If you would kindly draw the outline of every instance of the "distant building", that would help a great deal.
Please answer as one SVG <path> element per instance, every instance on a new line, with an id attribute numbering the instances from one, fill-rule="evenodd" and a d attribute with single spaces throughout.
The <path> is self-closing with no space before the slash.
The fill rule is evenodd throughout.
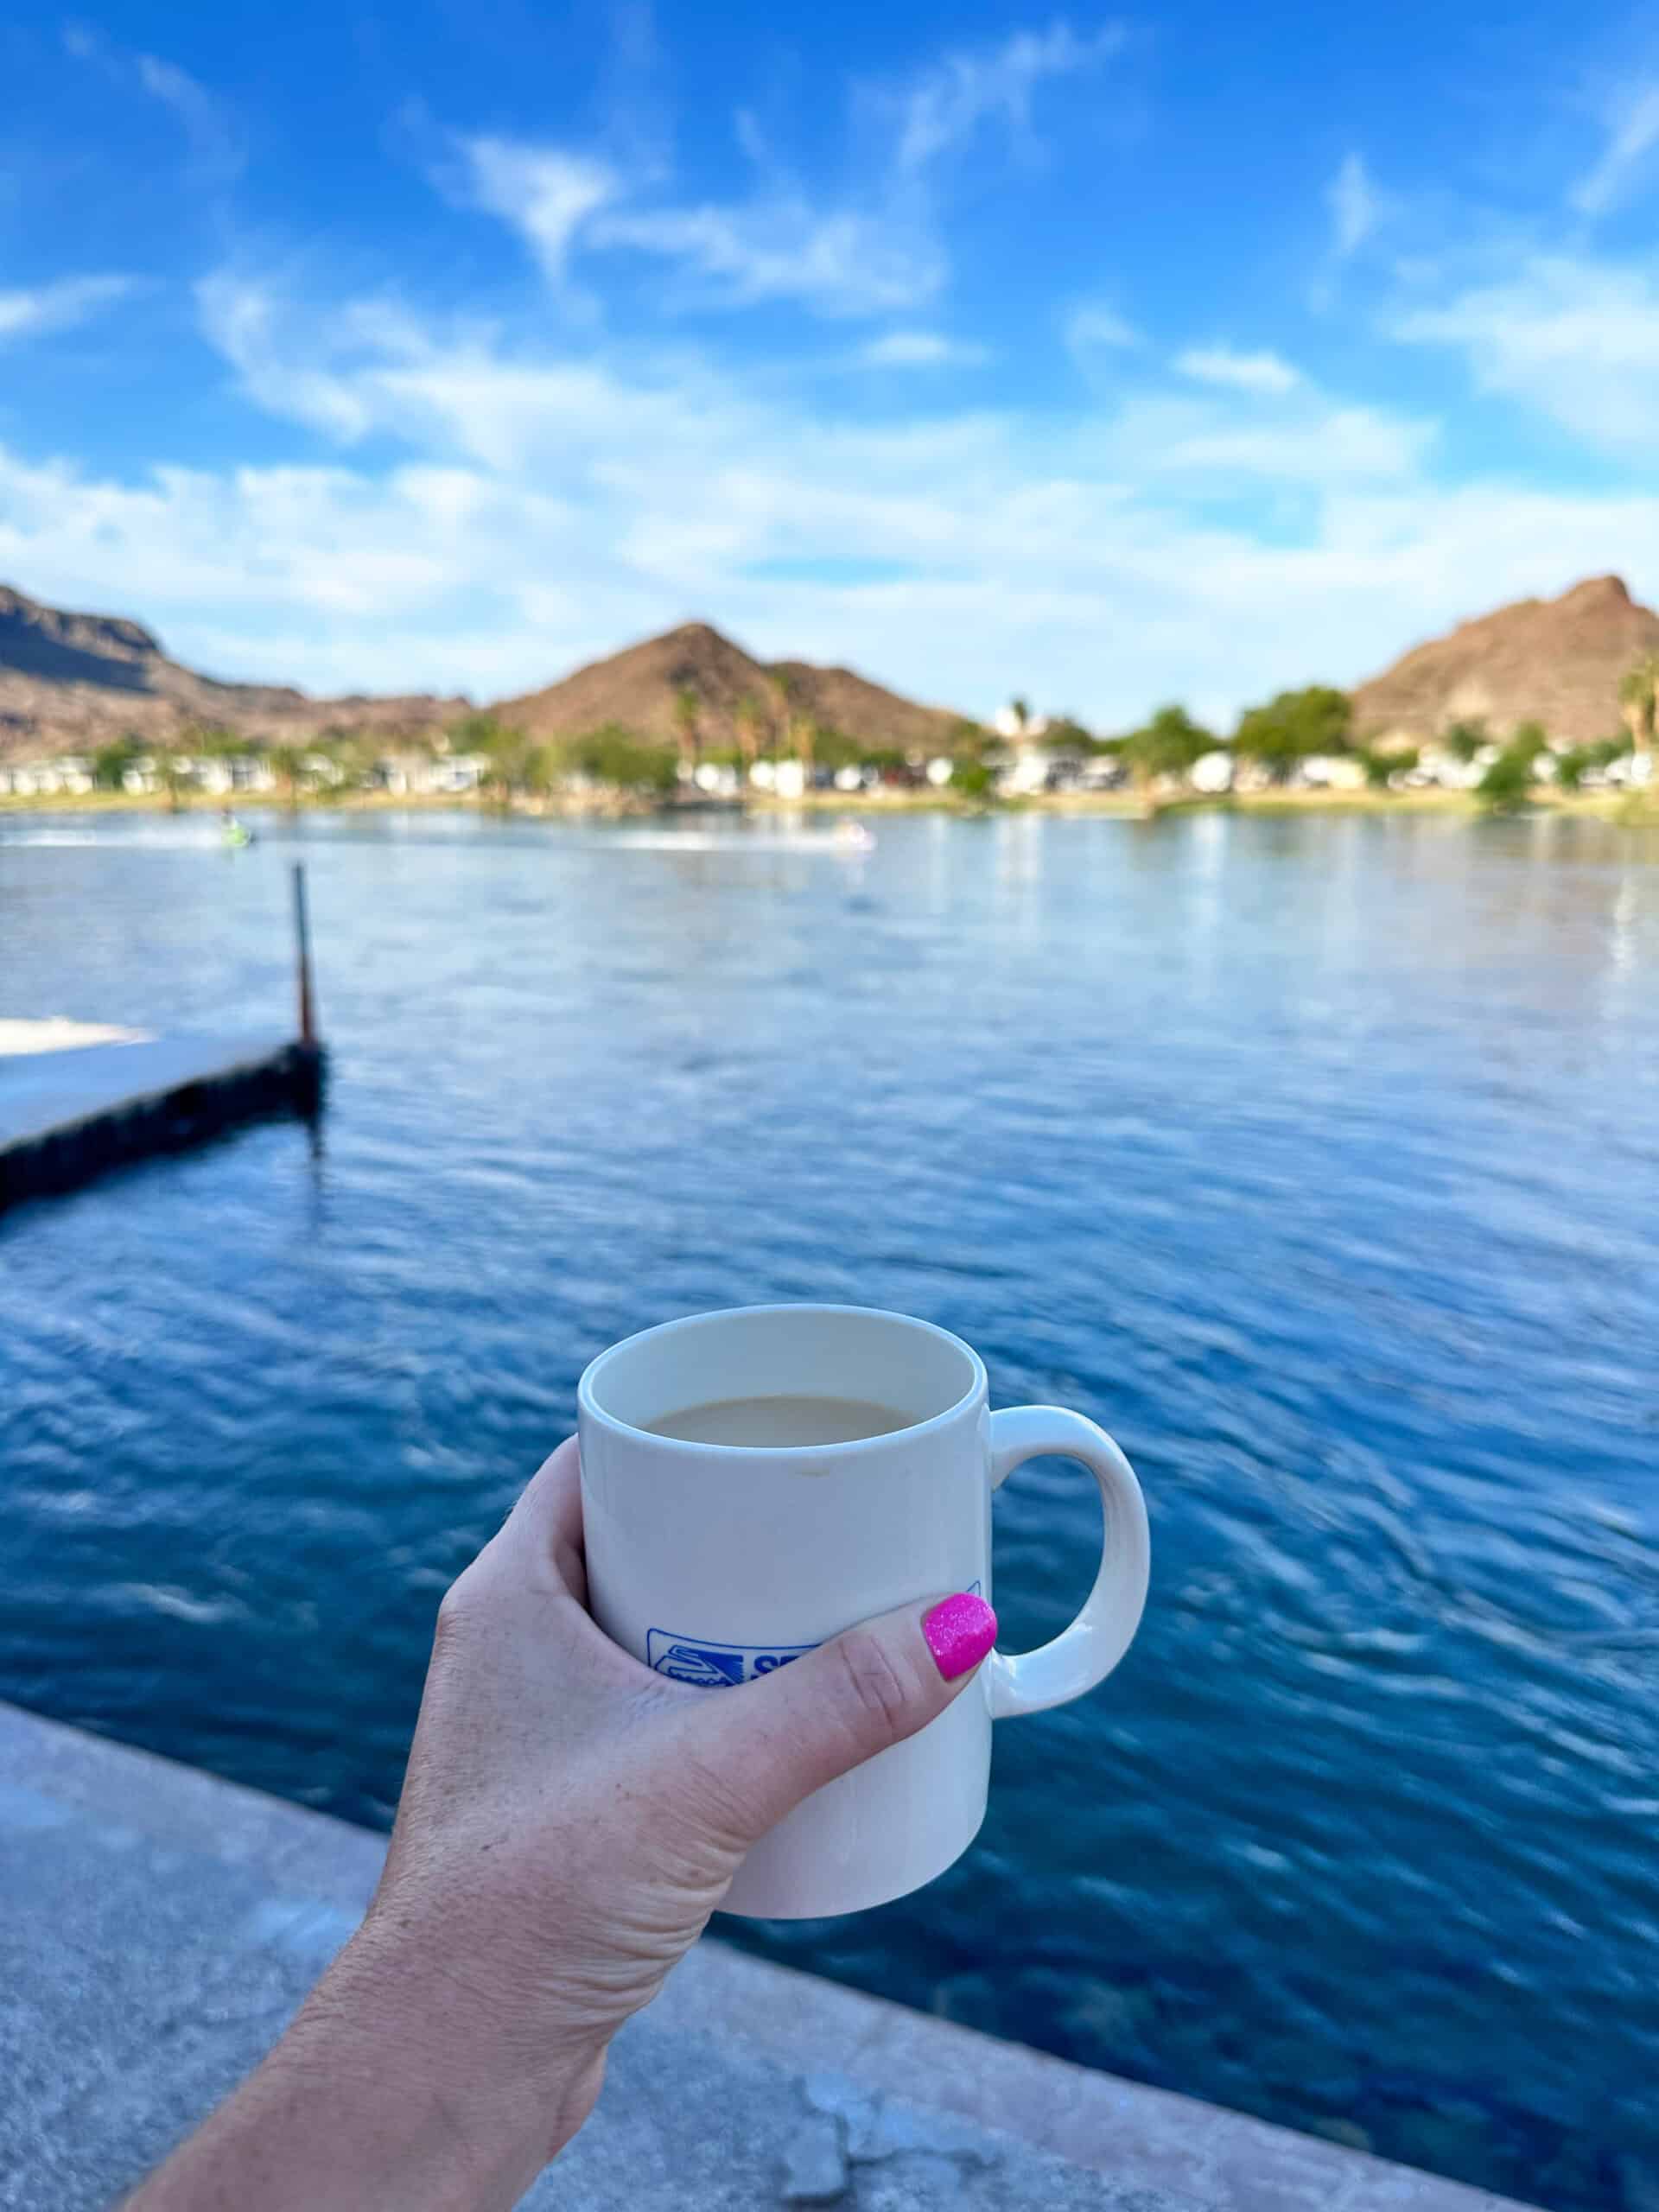
<path id="1" fill-rule="evenodd" d="M 1085 792 L 1100 791 L 1119 788 L 1129 780 L 1129 771 L 1121 757 L 1113 753 L 1087 756 L 1078 763 L 1076 777 L 1076 788 Z"/>
<path id="2" fill-rule="evenodd" d="M 1032 744 L 1020 744 L 1001 771 L 998 780 L 1000 791 L 1007 796 L 1032 796 L 1047 789 L 1054 758 L 1045 749 Z"/>
<path id="3" fill-rule="evenodd" d="M 1306 789 L 1354 790 L 1364 787 L 1366 774 L 1363 762 L 1349 755 L 1308 755 L 1299 763 L 1296 779 Z"/>
<path id="4" fill-rule="evenodd" d="M 17 764 L 9 769 L 0 768 L 0 792 L 8 791 L 20 797 L 48 796 L 61 793 L 81 795 L 95 789 L 95 779 L 91 763 L 81 756 L 61 756 L 51 760 Z"/>
<path id="5" fill-rule="evenodd" d="M 1207 795 L 1216 795 L 1228 791 L 1233 788 L 1236 763 L 1231 751 L 1219 748 L 1200 756 L 1193 764 L 1190 772 L 1190 781 L 1194 790 Z"/>

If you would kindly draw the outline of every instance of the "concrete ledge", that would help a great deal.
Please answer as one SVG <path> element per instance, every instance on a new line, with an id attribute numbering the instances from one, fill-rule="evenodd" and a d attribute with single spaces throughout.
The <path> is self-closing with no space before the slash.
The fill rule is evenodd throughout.
<path id="1" fill-rule="evenodd" d="M 1505 2200 L 992 2039 L 703 1942 L 655 2006 L 620 2037 L 598 2113 L 524 2202 L 544 2212 L 750 2212 L 758 2207 L 833 2204 L 857 2212 L 1515 2212 Z M 258 2057 L 359 1916 L 379 1871 L 379 1837 L 0 1704 L 0 2208 L 5 2212 L 96 2212 L 139 2177 Z"/>

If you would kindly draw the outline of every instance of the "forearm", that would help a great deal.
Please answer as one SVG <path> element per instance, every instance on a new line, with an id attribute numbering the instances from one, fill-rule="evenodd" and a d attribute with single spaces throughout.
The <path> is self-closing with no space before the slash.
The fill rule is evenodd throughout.
<path id="1" fill-rule="evenodd" d="M 602 2052 L 510 2056 L 479 2031 L 473 1999 L 429 1963 L 398 1958 L 365 1929 L 335 1962 L 276 2048 L 250 2078 L 127 2202 L 126 2212 L 508 2212 L 588 2115 L 602 2073 Z"/>

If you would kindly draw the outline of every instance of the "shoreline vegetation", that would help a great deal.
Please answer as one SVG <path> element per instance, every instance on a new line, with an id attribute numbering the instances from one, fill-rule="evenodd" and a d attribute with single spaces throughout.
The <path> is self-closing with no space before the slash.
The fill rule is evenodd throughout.
<path id="1" fill-rule="evenodd" d="M 395 793 L 381 790 L 297 792 L 291 798 L 268 792 L 132 792 L 103 790 L 24 794 L 0 792 L 0 817 L 143 815 L 218 817 L 233 803 L 239 815 L 342 815 L 391 812 L 466 813 L 517 819 L 593 821 L 680 819 L 685 823 L 756 817 L 938 814 L 965 819 L 1025 815 L 1147 821 L 1182 815 L 1219 812 L 1258 815 L 1435 815 L 1477 820 L 1495 811 L 1478 792 L 1432 787 L 1398 792 L 1370 789 L 1274 788 L 1257 791 L 1188 792 L 1144 798 L 1129 791 L 1035 792 L 997 799 L 969 798 L 944 790 L 877 788 L 852 792 L 814 790 L 787 798 L 755 791 L 737 801 L 654 800 L 611 793 L 500 798 L 480 792 Z M 1539 815 L 1659 823 L 1659 786 L 1631 791 L 1614 786 L 1585 792 L 1546 789 L 1533 791 L 1524 810 Z"/>
<path id="2" fill-rule="evenodd" d="M 163 745 L 130 731 L 88 753 L 0 763 L 0 809 L 138 804 L 179 812 L 195 807 L 474 805 L 505 814 L 590 817 L 714 810 L 925 808 L 973 815 L 1003 809 L 1152 817 L 1173 808 L 1229 807 L 1255 811 L 1424 810 L 1512 813 L 1540 806 L 1650 817 L 1659 806 L 1654 741 L 1659 715 L 1659 654 L 1644 654 L 1610 688 L 1606 717 L 1615 733 L 1593 742 L 1567 743 L 1533 719 L 1498 730 L 1477 719 L 1450 721 L 1421 740 L 1403 729 L 1363 734 L 1350 694 L 1324 684 L 1282 693 L 1244 712 L 1224 738 L 1173 703 L 1122 736 L 1101 736 L 1071 717 L 1039 716 L 1017 697 L 988 726 L 963 719 L 909 748 L 832 728 L 801 709 L 797 691 L 779 676 L 769 715 L 758 705 L 738 721 L 736 744 L 694 688 L 675 694 L 672 738 L 664 742 L 616 721 L 580 735 L 537 735 L 493 711 L 470 712 L 418 736 L 334 726 L 303 745 L 276 743 L 228 726 L 192 723 Z"/>

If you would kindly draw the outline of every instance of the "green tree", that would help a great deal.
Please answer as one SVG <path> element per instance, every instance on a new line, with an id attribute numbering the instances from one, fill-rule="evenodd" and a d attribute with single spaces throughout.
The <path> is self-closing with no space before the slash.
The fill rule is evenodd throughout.
<path id="1" fill-rule="evenodd" d="M 1557 784 L 1561 790 L 1571 792 L 1580 790 L 1584 775 L 1592 765 L 1592 748 L 1581 746 L 1566 749 L 1555 756 L 1555 772 Z"/>
<path id="2" fill-rule="evenodd" d="M 1015 696 L 1010 701 L 1010 710 L 1015 720 L 1019 732 L 1022 736 L 1029 727 L 1032 717 L 1028 701 L 1024 696 Z"/>
<path id="3" fill-rule="evenodd" d="M 1516 726 L 1505 747 L 1505 751 L 1522 755 L 1529 764 L 1540 753 L 1548 749 L 1548 737 L 1543 725 L 1535 720 L 1528 720 Z"/>
<path id="4" fill-rule="evenodd" d="M 556 788 L 564 764 L 560 747 L 549 741 L 524 746 L 519 762 L 519 778 L 522 789 L 532 794 L 543 797 Z"/>
<path id="5" fill-rule="evenodd" d="M 1484 771 L 1477 787 L 1477 797 L 1490 811 L 1514 811 L 1527 804 L 1534 783 L 1533 765 L 1535 753 L 1524 743 L 1519 747 L 1506 747 Z"/>
<path id="6" fill-rule="evenodd" d="M 1478 752 L 1490 742 L 1490 734 L 1485 722 L 1478 718 L 1452 721 L 1441 734 L 1440 742 L 1445 750 L 1465 765 L 1471 763 Z"/>
<path id="7" fill-rule="evenodd" d="M 572 765 L 594 779 L 625 790 L 666 797 L 675 790 L 678 779 L 675 756 L 659 745 L 645 744 L 623 726 L 612 721 L 579 740 L 572 751 Z"/>
<path id="8" fill-rule="evenodd" d="M 1368 785 L 1374 790 L 1387 790 L 1395 774 L 1408 772 L 1417 766 L 1420 755 L 1415 747 L 1395 751 L 1382 751 L 1374 748 L 1363 750 L 1360 754 Z"/>
<path id="9" fill-rule="evenodd" d="M 290 743 L 274 747 L 270 755 L 271 765 L 284 793 L 286 805 L 291 811 L 298 807 L 302 748 Z"/>
<path id="10" fill-rule="evenodd" d="M 989 804 L 995 795 L 995 772 L 982 760 L 960 759 L 955 764 L 949 789 L 954 794 L 977 804 Z"/>
<path id="11" fill-rule="evenodd" d="M 772 704 L 772 739 L 771 749 L 776 756 L 783 757 L 790 753 L 794 701 L 798 687 L 792 671 L 779 668 L 769 671 L 767 680 Z"/>
<path id="12" fill-rule="evenodd" d="M 1265 705 L 1249 710 L 1241 717 L 1233 743 L 1238 757 L 1255 759 L 1278 780 L 1283 780 L 1299 760 L 1315 755 L 1344 753 L 1349 747 L 1352 704 L 1346 694 L 1330 686 L 1316 685 L 1280 694 Z"/>
<path id="13" fill-rule="evenodd" d="M 522 734 L 490 711 L 474 711 L 461 717 L 447 731 L 451 751 L 455 753 L 494 755 L 510 749 L 522 740 Z"/>
<path id="14" fill-rule="evenodd" d="M 812 756 L 816 764 L 831 771 L 863 764 L 871 757 L 868 747 L 828 724 L 814 724 L 812 731 Z"/>
<path id="15" fill-rule="evenodd" d="M 532 747 L 524 730 L 489 712 L 476 711 L 461 717 L 447 732 L 452 754 L 480 757 L 484 763 L 479 778 L 481 793 L 498 806 L 510 807 L 515 792 L 525 788 L 526 766 Z"/>
<path id="16" fill-rule="evenodd" d="M 1122 737 L 1118 748 L 1129 766 L 1137 785 L 1144 789 L 1154 778 L 1167 775 L 1185 777 L 1198 758 L 1217 747 L 1214 734 L 1196 722 L 1181 705 L 1173 704 L 1159 709 L 1147 725 Z"/>
<path id="17" fill-rule="evenodd" d="M 792 671 L 780 668 L 770 671 L 768 679 L 774 702 L 774 752 L 780 757 L 796 757 L 801 761 L 804 784 L 810 788 L 814 767 L 814 726 L 810 715 L 801 711 L 799 680 Z"/>
<path id="18" fill-rule="evenodd" d="M 746 693 L 738 699 L 734 713 L 738 747 L 743 763 L 746 785 L 759 753 L 761 713 L 760 703 L 752 694 Z"/>
<path id="19" fill-rule="evenodd" d="M 1066 750 L 1087 753 L 1093 753 L 1097 749 L 1097 741 L 1091 732 L 1073 717 L 1068 715 L 1059 716 L 1050 721 L 1044 734 L 1044 744 L 1052 750 Z"/>
<path id="20" fill-rule="evenodd" d="M 1659 654 L 1649 653 L 1640 657 L 1619 682 L 1619 700 L 1637 752 L 1649 752 L 1653 747 L 1656 716 L 1659 713 Z"/>
<path id="21" fill-rule="evenodd" d="M 93 759 L 93 776 L 96 785 L 102 790 L 119 791 L 124 788 L 123 778 L 125 772 L 145 750 L 141 740 L 133 733 L 128 733 L 99 749 Z"/>
<path id="22" fill-rule="evenodd" d="M 180 742 L 186 753 L 195 758 L 226 758 L 248 757 L 257 749 L 251 740 L 226 726 L 191 724 L 181 733 Z"/>

